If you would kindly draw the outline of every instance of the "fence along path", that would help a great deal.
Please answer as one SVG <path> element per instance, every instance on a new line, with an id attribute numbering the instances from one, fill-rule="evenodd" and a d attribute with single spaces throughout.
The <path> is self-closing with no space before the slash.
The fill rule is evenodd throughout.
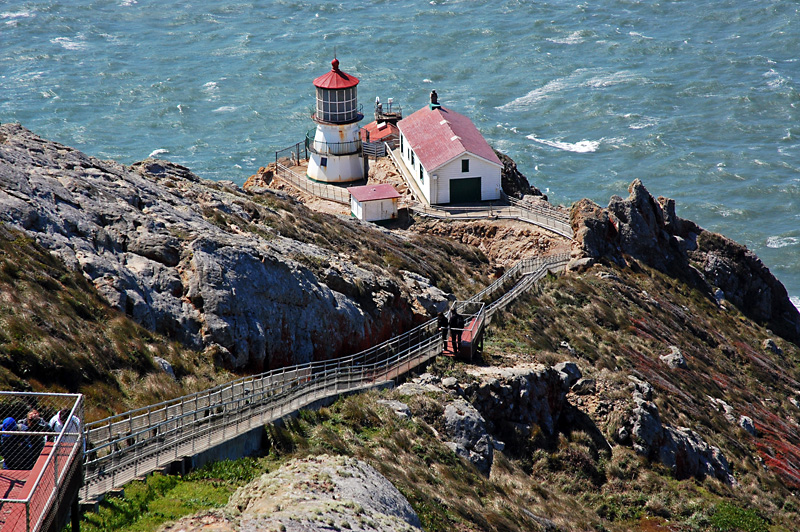
<path id="1" fill-rule="evenodd" d="M 85 433 L 88 448 L 84 461 L 84 484 L 80 491 L 82 500 L 91 501 L 114 489 L 173 462 L 196 454 L 320 400 L 343 393 L 376 387 L 407 373 L 442 352 L 441 336 L 433 319 L 405 333 L 359 353 L 334 360 L 314 362 L 287 367 L 240 379 L 200 392 L 116 415 L 86 425 Z M 544 258 L 522 260 L 491 285 L 459 306 L 460 311 L 477 302 L 487 303 L 485 315 L 480 317 L 480 323 L 488 323 L 492 315 L 549 272 L 563 271 L 570 256 L 563 254 Z"/>
<path id="2" fill-rule="evenodd" d="M 276 162 L 276 174 L 296 187 L 315 196 L 350 206 L 350 192 L 345 188 L 325 184 L 313 181 L 308 178 L 297 173 L 281 162 Z"/>

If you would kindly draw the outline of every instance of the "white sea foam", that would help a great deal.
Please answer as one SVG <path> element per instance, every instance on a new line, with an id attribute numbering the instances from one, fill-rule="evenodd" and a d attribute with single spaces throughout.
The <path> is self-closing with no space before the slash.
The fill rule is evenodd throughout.
<path id="1" fill-rule="evenodd" d="M 631 123 L 628 127 L 633 130 L 638 130 L 643 129 L 654 126 L 658 124 L 658 119 L 653 117 L 645 116 L 636 117 L 640 120 Z M 630 118 L 630 116 L 626 116 L 626 118 Z"/>
<path id="2" fill-rule="evenodd" d="M 26 18 L 32 18 L 36 15 L 27 11 L 22 11 L 20 12 L 6 12 L 0 13 L 0 19 L 4 19 L 10 21 L 6 23 L 14 22 L 15 24 L 17 19 Z"/>
<path id="3" fill-rule="evenodd" d="M 169 153 L 169 150 L 165 149 L 156 149 L 151 152 L 148 156 L 150 158 L 157 157 L 158 155 L 167 154 Z"/>
<path id="4" fill-rule="evenodd" d="M 85 42 L 81 42 L 81 40 L 74 40 L 68 37 L 58 37 L 50 40 L 50 42 L 54 44 L 58 44 L 64 48 L 64 49 L 73 51 L 86 49 L 87 46 Z"/>
<path id="5" fill-rule="evenodd" d="M 582 35 L 580 31 L 574 31 L 565 37 L 555 38 L 549 38 L 545 40 L 557 44 L 565 44 L 569 45 L 582 43 L 585 40 Z"/>
<path id="6" fill-rule="evenodd" d="M 781 248 L 794 245 L 800 243 L 800 238 L 794 237 L 789 237 L 771 236 L 767 238 L 766 246 L 770 248 Z"/>
<path id="7" fill-rule="evenodd" d="M 602 73 L 602 69 L 578 69 L 567 77 L 555 79 L 536 89 L 529 92 L 523 96 L 496 108 L 500 110 L 517 110 L 527 108 L 547 98 L 552 94 L 583 86 L 601 89 L 612 86 L 630 82 L 647 83 L 647 79 L 625 70 L 611 73 Z M 597 72 L 597 74 L 585 81 L 585 75 Z"/>
<path id="8" fill-rule="evenodd" d="M 588 153 L 595 152 L 598 148 L 600 144 L 600 141 L 596 141 L 584 140 L 574 143 L 565 142 L 557 140 L 551 140 L 538 138 L 534 135 L 528 135 L 527 138 L 541 144 L 562 150 L 578 153 Z"/>
<path id="9" fill-rule="evenodd" d="M 800 311 L 800 297 L 795 296 L 791 296 L 793 297 L 790 297 L 790 300 L 795 307 Z"/>
<path id="10" fill-rule="evenodd" d="M 497 108 L 501 110 L 513 110 L 528 107 L 546 98 L 552 93 L 556 93 L 570 86 L 570 83 L 564 78 L 560 78 L 549 82 L 542 87 L 533 90 L 525 95 Z"/>
<path id="11" fill-rule="evenodd" d="M 595 88 L 603 88 L 625 83 L 637 81 L 642 81 L 642 78 L 632 73 L 633 72 L 622 70 L 624 71 L 620 71 L 593 77 L 586 82 L 587 86 Z"/>
<path id="12" fill-rule="evenodd" d="M 432 83 L 432 80 L 431 80 L 427 78 L 425 78 L 424 80 L 423 78 L 423 83 Z"/>
<path id="13" fill-rule="evenodd" d="M 232 112 L 234 111 L 238 108 L 235 106 L 222 106 L 218 108 L 211 111 L 215 113 Z"/>
<path id="14" fill-rule="evenodd" d="M 138 3 L 136 0 L 122 0 L 119 5 L 123 7 L 128 7 L 134 5 Z"/>

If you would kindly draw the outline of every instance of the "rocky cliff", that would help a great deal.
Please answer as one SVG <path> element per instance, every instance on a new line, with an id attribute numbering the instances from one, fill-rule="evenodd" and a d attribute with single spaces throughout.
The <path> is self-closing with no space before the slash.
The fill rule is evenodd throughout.
<path id="1" fill-rule="evenodd" d="M 750 318 L 767 325 L 778 334 L 794 342 L 800 341 L 800 314 L 791 302 L 785 289 L 758 257 L 745 247 L 718 234 L 706 231 L 693 222 L 677 217 L 674 200 L 662 197 L 655 199 L 638 179 L 629 186 L 629 198 L 613 196 L 605 210 L 586 198 L 573 204 L 571 216 L 575 239 L 572 250 L 572 269 L 584 267 L 599 259 L 609 260 L 620 265 L 626 264 L 627 259 L 633 259 L 680 278 L 705 291 L 709 296 L 724 299 L 735 305 Z"/>
<path id="2" fill-rule="evenodd" d="M 239 190 L 234 184 L 203 181 L 186 168 L 163 161 L 149 160 L 127 167 L 114 162 L 99 160 L 62 145 L 39 138 L 19 125 L 0 125 L 0 220 L 24 231 L 73 270 L 81 272 L 110 304 L 150 329 L 202 350 L 229 367 L 257 369 L 332 357 L 364 348 L 428 317 L 452 297 L 433 286 L 434 281 L 448 288 L 468 284 L 451 259 L 437 252 L 438 241 L 419 243 L 416 237 L 394 234 L 355 220 L 314 214 L 285 196 L 267 192 L 255 195 Z M 481 257 L 461 246 L 469 271 L 481 271 Z"/>

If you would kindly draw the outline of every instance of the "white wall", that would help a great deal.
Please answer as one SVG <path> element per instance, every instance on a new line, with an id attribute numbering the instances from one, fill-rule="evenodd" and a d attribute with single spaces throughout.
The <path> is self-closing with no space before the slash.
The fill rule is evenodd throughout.
<path id="1" fill-rule="evenodd" d="M 392 199 L 376 200 L 360 203 L 351 197 L 351 212 L 358 218 L 365 221 L 377 221 L 395 219 L 398 215 L 397 198 Z"/>
<path id="2" fill-rule="evenodd" d="M 364 177 L 363 161 L 359 154 L 354 154 L 342 156 L 319 154 L 311 152 L 307 173 L 309 177 L 315 180 L 325 182 L 347 182 L 359 180 Z M 359 140 L 358 123 L 339 125 L 317 124 L 314 142 L 318 150 L 324 150 L 325 143 L 355 142 Z M 325 166 L 321 166 L 321 160 L 324 156 L 327 160 Z"/>
<path id="3" fill-rule="evenodd" d="M 420 182 L 420 177 L 419 170 L 421 166 L 419 159 L 415 153 L 414 164 L 412 164 L 410 154 L 410 147 L 406 139 L 403 136 L 402 147 L 402 157 L 414 180 L 429 202 L 432 202 L 431 195 L 431 178 L 427 171 L 423 167 L 423 180 Z"/>
<path id="4" fill-rule="evenodd" d="M 437 190 L 433 191 L 434 198 L 431 203 L 445 204 L 450 202 L 450 179 L 456 179 L 473 177 L 481 177 L 481 201 L 488 201 L 498 200 L 501 196 L 501 168 L 469 154 L 465 154 L 441 167 L 434 172 L 437 176 Z M 469 172 L 462 172 L 462 159 L 470 159 Z"/>

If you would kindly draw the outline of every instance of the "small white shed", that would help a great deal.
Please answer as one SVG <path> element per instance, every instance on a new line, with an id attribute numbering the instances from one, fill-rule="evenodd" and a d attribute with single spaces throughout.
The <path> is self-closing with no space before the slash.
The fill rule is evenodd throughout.
<path id="1" fill-rule="evenodd" d="M 351 214 L 358 219 L 366 221 L 378 221 L 396 219 L 398 215 L 398 202 L 400 195 L 392 185 L 388 184 L 378 184 L 347 188 L 351 195 Z"/>

